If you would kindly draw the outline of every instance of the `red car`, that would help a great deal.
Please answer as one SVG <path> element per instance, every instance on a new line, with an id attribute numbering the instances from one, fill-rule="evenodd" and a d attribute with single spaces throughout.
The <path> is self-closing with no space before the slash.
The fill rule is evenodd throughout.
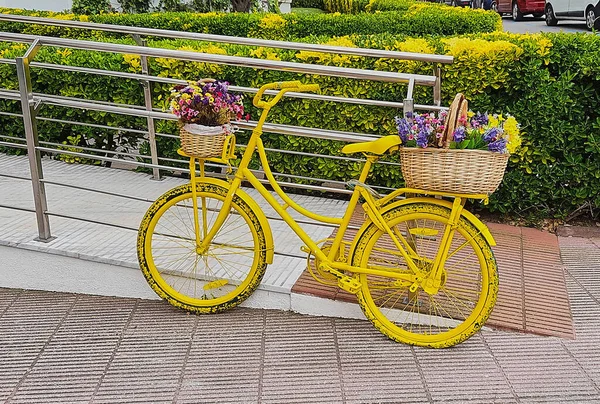
<path id="1" fill-rule="evenodd" d="M 520 21 L 524 15 L 531 14 L 536 18 L 544 15 L 545 9 L 545 0 L 492 0 L 490 7 L 493 10 L 497 11 L 500 15 L 507 14 L 511 14 L 513 21 Z"/>

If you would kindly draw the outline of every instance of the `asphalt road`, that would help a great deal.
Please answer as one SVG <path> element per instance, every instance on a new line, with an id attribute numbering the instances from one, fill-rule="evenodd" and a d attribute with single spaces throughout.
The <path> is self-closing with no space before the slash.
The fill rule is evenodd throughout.
<path id="1" fill-rule="evenodd" d="M 503 16 L 503 25 L 504 31 L 514 33 L 527 33 L 550 32 L 564 32 L 569 33 L 584 32 L 588 32 L 584 21 L 559 21 L 558 25 L 553 27 L 547 26 L 543 17 L 541 18 L 535 18 L 531 16 L 525 16 L 523 20 L 518 22 L 513 21 L 509 16 Z"/>

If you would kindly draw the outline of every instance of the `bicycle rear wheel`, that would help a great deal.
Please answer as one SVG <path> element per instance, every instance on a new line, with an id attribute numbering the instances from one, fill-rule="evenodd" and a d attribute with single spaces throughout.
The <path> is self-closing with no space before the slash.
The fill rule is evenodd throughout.
<path id="1" fill-rule="evenodd" d="M 489 245 L 474 225 L 461 216 L 445 264 L 442 285 L 437 294 L 428 295 L 420 286 L 414 293 L 409 290 L 410 284 L 391 277 L 368 274 L 360 274 L 361 289 L 358 294 L 358 300 L 367 318 L 384 334 L 395 341 L 427 347 L 448 347 L 466 340 L 482 327 L 493 309 L 497 295 L 498 283 L 497 268 L 493 253 Z M 442 237 L 450 216 L 450 209 L 438 205 L 423 203 L 414 203 L 393 208 L 383 215 L 389 227 L 401 233 L 413 247 L 419 257 L 415 261 L 420 270 L 426 273 L 431 270 L 432 263 L 440 247 Z M 410 270 L 406 262 L 388 235 L 372 224 L 361 235 L 354 250 L 353 265 L 357 266 L 409 274 Z"/>
<path id="2" fill-rule="evenodd" d="M 266 243 L 263 229 L 256 215 L 245 201 L 235 194 L 229 214 L 205 253 L 199 253 L 196 245 L 192 189 L 190 183 L 172 189 L 163 195 L 150 207 L 141 223 L 138 235 L 138 259 L 145 278 L 156 293 L 173 305 L 192 312 L 205 313 L 219 312 L 238 305 L 248 297 L 258 287 L 266 268 Z M 197 186 L 197 194 L 199 229 L 201 235 L 211 227 L 222 207 L 228 190 L 220 185 L 199 182 Z"/>

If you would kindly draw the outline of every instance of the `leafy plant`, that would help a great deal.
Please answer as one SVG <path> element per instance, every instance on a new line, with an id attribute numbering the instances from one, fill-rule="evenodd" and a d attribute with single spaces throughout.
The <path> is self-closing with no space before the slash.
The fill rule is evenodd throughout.
<path id="1" fill-rule="evenodd" d="M 129 13 L 145 13 L 150 11 L 151 5 L 151 0 L 118 0 L 119 4 L 124 12 Z"/>
<path id="2" fill-rule="evenodd" d="M 72 5 L 72 12 L 76 14 L 82 14 L 91 15 L 109 12 L 113 9 L 110 4 L 110 0 L 73 0 Z"/>

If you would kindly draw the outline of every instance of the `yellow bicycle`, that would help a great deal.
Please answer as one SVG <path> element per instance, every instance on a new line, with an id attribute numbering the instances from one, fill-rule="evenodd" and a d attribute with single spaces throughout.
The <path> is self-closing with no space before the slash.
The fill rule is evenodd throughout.
<path id="1" fill-rule="evenodd" d="M 317 91 L 319 86 L 295 82 L 270 83 L 261 87 L 253 101 L 255 106 L 263 109 L 234 177 L 229 181 L 205 177 L 204 160 L 225 161 L 232 156 L 232 147 L 225 151 L 222 159 L 199 159 L 180 152 L 190 158 L 191 182 L 169 190 L 155 201 L 144 216 L 139 230 L 137 247 L 140 266 L 148 282 L 155 292 L 174 306 L 196 313 L 216 313 L 236 306 L 249 297 L 259 284 L 274 253 L 273 237 L 266 217 L 259 206 L 241 187 L 242 181 L 250 182 L 306 245 L 303 249 L 314 257 L 314 264 L 321 281 L 336 283 L 340 288 L 356 295 L 366 317 L 384 334 L 395 341 L 427 347 L 448 347 L 466 340 L 483 326 L 495 304 L 498 288 L 497 267 L 491 247 L 495 242 L 487 227 L 463 207 L 468 198 L 485 199 L 487 195 L 471 194 L 445 194 L 416 189 L 402 188 L 382 197 L 365 184 L 371 166 L 383 155 L 397 150 L 401 142 L 399 136 L 391 135 L 369 142 L 350 144 L 341 149 L 345 153 L 362 153 L 366 158 L 360 177 L 352 182 L 353 190 L 347 209 L 341 218 L 323 216 L 305 209 L 292 200 L 281 188 L 272 174 L 261 138 L 262 128 L 270 109 L 288 92 Z M 314 220 L 339 226 L 335 237 L 323 243 L 311 239 L 287 211 L 289 207 Z M 252 156 L 257 151 L 268 182 L 284 203 L 280 204 L 248 168 Z M 351 241 L 344 240 L 353 213 L 360 200 L 365 213 L 365 221 Z M 270 101 L 262 100 L 267 89 L 280 90 Z M 197 163 L 201 176 L 196 175 Z"/>

